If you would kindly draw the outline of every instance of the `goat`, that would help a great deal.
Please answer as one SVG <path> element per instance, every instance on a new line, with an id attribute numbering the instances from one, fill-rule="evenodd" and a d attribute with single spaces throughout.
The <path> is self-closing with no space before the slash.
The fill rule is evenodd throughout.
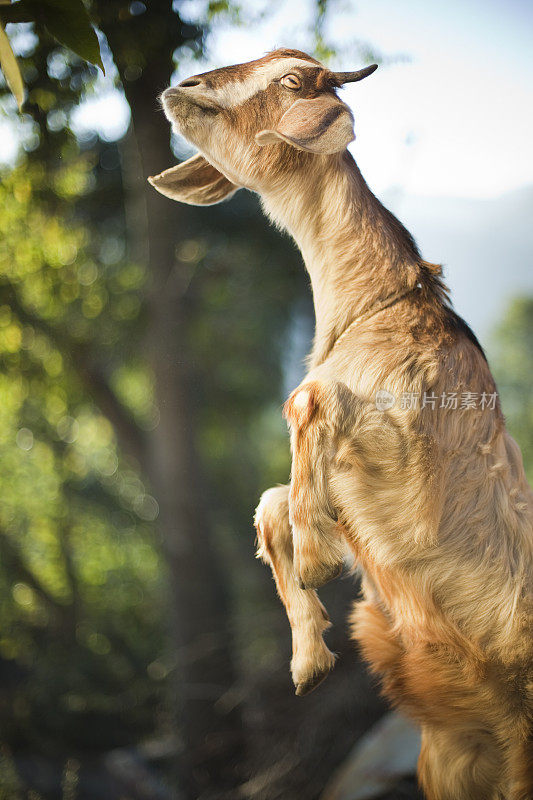
<path id="1" fill-rule="evenodd" d="M 417 774 L 429 800 L 525 800 L 533 797 L 533 590 L 533 495 L 525 479 L 520 450 L 506 430 L 493 378 L 482 350 L 470 328 L 453 311 L 439 267 L 423 260 L 411 235 L 369 190 L 346 146 L 354 139 L 352 113 L 335 91 L 345 83 L 367 77 L 376 66 L 349 73 L 331 72 L 315 59 L 297 50 L 277 50 L 255 61 L 195 75 L 162 93 L 163 109 L 175 129 L 200 150 L 196 156 L 150 179 L 152 186 L 170 198 L 204 206 L 226 199 L 243 186 L 259 194 L 269 218 L 290 232 L 301 249 L 312 286 L 317 327 L 307 377 L 286 403 L 293 460 L 290 486 L 278 486 L 263 493 L 255 515 L 261 558 L 270 564 L 293 631 L 292 675 L 298 695 L 312 690 L 329 672 L 335 660 L 322 639 L 329 622 L 315 589 L 338 573 L 347 547 L 362 571 L 362 595 L 351 615 L 352 633 L 372 671 L 380 676 L 385 694 L 420 725 L 423 739 Z"/>

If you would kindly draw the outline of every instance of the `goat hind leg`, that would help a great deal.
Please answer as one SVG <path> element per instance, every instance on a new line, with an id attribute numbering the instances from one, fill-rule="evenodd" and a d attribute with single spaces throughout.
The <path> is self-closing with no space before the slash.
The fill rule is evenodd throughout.
<path id="1" fill-rule="evenodd" d="M 294 570 L 292 533 L 289 521 L 288 486 L 278 486 L 264 492 L 255 513 L 255 524 L 259 541 L 258 556 L 271 567 L 279 595 L 285 607 L 292 631 L 292 649 L 291 672 L 297 695 L 305 695 L 318 686 L 328 675 L 334 664 L 335 658 L 325 644 L 322 633 L 330 626 L 329 618 L 315 591 L 301 588 Z"/>

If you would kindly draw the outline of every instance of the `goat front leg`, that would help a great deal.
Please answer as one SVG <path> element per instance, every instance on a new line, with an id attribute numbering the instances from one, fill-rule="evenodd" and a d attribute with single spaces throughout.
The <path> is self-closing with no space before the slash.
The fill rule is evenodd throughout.
<path id="1" fill-rule="evenodd" d="M 255 513 L 255 523 L 259 544 L 257 555 L 271 567 L 279 595 L 285 607 L 292 631 L 292 649 L 291 672 L 297 695 L 305 695 L 317 687 L 327 676 L 334 664 L 335 657 L 327 647 L 323 639 L 323 633 L 330 625 L 329 617 L 315 591 L 302 589 L 295 575 L 293 556 L 293 540 L 289 517 L 289 486 L 280 486 L 264 491 Z"/>
<path id="2" fill-rule="evenodd" d="M 345 543 L 342 536 L 342 528 L 337 521 L 335 510 L 332 506 L 329 495 L 328 481 L 330 452 L 332 447 L 330 426 L 324 424 L 319 406 L 319 393 L 315 383 L 297 389 L 290 397 L 285 406 L 284 412 L 291 429 L 292 468 L 289 498 L 290 518 L 293 534 L 295 572 L 302 588 L 316 589 L 339 575 L 343 569 L 345 550 Z"/>

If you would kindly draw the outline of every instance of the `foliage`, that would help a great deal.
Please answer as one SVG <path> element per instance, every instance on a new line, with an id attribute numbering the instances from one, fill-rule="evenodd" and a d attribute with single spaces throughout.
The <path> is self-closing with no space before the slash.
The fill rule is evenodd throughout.
<path id="1" fill-rule="evenodd" d="M 23 82 L 19 67 L 10 45 L 8 38 L 0 21 L 0 65 L 10 88 L 17 102 L 19 109 L 22 107 L 24 92 Z"/>
<path id="2" fill-rule="evenodd" d="M 8 682 L 1 703 L 2 736 L 13 745 L 58 752 L 71 747 L 112 747 L 135 740 L 152 730 L 171 664 L 166 625 L 166 573 L 154 524 L 158 505 L 148 489 L 139 460 L 141 438 L 156 422 L 150 372 L 139 353 L 147 265 L 125 256 L 124 215 L 117 148 L 94 139 L 78 142 L 68 127 L 69 116 L 93 81 L 95 71 L 69 51 L 58 49 L 44 30 L 40 31 L 20 60 L 28 87 L 28 111 L 32 113 L 32 158 L 21 157 L 17 168 L 2 176 L 0 195 L 4 213 L 0 222 L 0 329 L 2 445 L 0 484 L 5 501 L 0 510 L 1 613 L 0 664 Z"/>
<path id="3" fill-rule="evenodd" d="M 3 22 L 30 22 L 44 28 L 61 44 L 69 48 L 81 58 L 104 69 L 98 39 L 82 0 L 14 0 L 1 0 Z M 24 92 L 22 75 L 4 30 L 0 21 L 0 65 L 21 110 L 25 93 Z"/>
<path id="4" fill-rule="evenodd" d="M 0 479 L 4 500 L 0 512 L 0 530 L 2 617 L 1 658 L 14 661 L 32 677 L 12 704 L 11 723 L 18 736 L 71 738 L 75 728 L 89 741 L 102 742 L 102 731 L 75 721 L 110 715 L 116 720 L 104 728 L 110 744 L 123 740 L 125 727 L 143 725 L 159 689 L 145 671 L 163 647 L 163 634 L 154 610 L 163 602 L 161 579 L 162 567 L 150 522 L 155 514 L 155 502 L 147 493 L 135 461 L 120 454 L 114 429 L 88 395 L 83 371 L 91 370 L 89 348 L 117 346 L 139 312 L 139 301 L 131 305 L 143 282 L 143 271 L 126 261 L 119 266 L 96 264 L 84 227 L 66 212 L 66 205 L 82 194 L 89 183 L 89 160 L 80 158 L 56 176 L 57 213 L 39 199 L 46 175 L 38 165 L 20 167 L 4 177 L 0 190 L 3 213 L 0 225 L 1 298 L 0 315 L 0 386 L 1 444 Z M 117 375 L 116 384 L 128 384 L 132 413 L 148 421 L 145 396 L 146 377 L 135 366 Z M 124 718 L 117 729 L 116 711 L 122 709 Z"/>
<path id="5" fill-rule="evenodd" d="M 510 304 L 504 318 L 495 330 L 489 351 L 501 398 L 503 410 L 511 432 L 521 447 L 528 479 L 533 485 L 533 405 L 531 401 L 533 394 L 533 299 L 528 297 L 518 297 Z"/>

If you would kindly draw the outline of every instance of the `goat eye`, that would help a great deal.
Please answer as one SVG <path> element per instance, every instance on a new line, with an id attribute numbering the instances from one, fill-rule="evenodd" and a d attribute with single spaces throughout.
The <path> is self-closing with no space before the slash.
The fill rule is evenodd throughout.
<path id="1" fill-rule="evenodd" d="M 297 75 L 293 74 L 287 74 L 281 78 L 280 83 L 287 88 L 291 89 L 296 90 L 301 88 L 301 80 Z"/>

